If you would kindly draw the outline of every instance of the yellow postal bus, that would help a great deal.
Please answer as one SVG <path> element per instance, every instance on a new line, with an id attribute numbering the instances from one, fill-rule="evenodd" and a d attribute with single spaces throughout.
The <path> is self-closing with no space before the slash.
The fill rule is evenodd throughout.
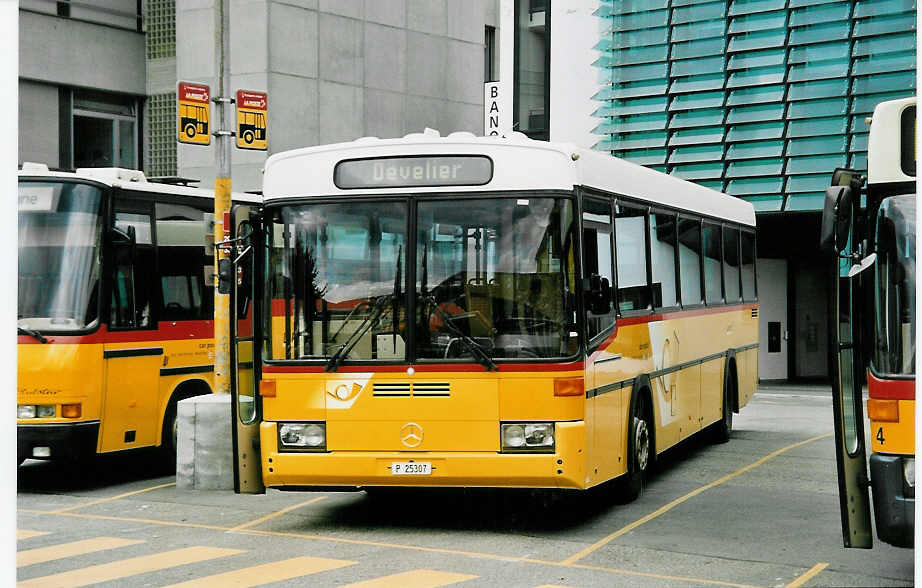
<path id="1" fill-rule="evenodd" d="M 754 394 L 757 376 L 758 310 L 755 279 L 755 218 L 752 206 L 744 201 L 603 154 L 524 138 L 477 138 L 465 132 L 442 137 L 429 131 L 393 140 L 366 139 L 275 154 L 267 160 L 264 181 L 265 210 L 252 239 L 254 257 L 242 260 L 255 279 L 257 362 L 240 366 L 238 390 L 237 457 L 242 491 L 321 487 L 434 486 L 540 487 L 585 489 L 620 476 L 635 497 L 656 454 L 703 430 L 724 442 L 729 438 L 733 416 Z M 250 357 L 250 339 L 244 338 L 241 356 Z"/>
<path id="2" fill-rule="evenodd" d="M 27 458 L 68 459 L 141 447 L 162 446 L 169 457 L 175 450 L 176 401 L 213 390 L 213 257 L 205 236 L 210 235 L 214 206 L 213 191 L 147 181 L 142 172 L 115 168 L 80 169 L 73 173 L 49 171 L 46 165 L 26 163 L 19 174 L 17 438 L 19 464 Z M 234 195 L 237 199 L 258 200 L 254 196 Z"/>

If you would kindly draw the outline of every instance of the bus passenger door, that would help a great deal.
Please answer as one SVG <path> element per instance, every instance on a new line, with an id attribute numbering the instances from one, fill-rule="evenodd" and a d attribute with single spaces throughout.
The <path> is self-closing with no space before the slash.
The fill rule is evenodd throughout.
<path id="1" fill-rule="evenodd" d="M 230 350 L 232 409 L 233 426 L 234 488 L 236 493 L 260 494 L 265 492 L 261 469 L 261 454 L 259 446 L 259 426 L 262 411 L 258 390 L 260 349 L 258 343 L 260 330 L 255 293 L 261 290 L 255 285 L 259 280 L 253 277 L 261 275 L 255 270 L 259 264 L 259 256 L 255 254 L 257 235 L 261 234 L 250 220 L 251 206 L 234 206 L 232 213 L 232 239 L 242 239 L 232 247 L 229 262 L 230 273 L 231 343 Z M 223 280 L 227 279 L 226 270 L 220 271 Z"/>
<path id="2" fill-rule="evenodd" d="M 844 547 L 871 548 L 873 544 L 871 525 L 865 441 L 860 349 L 857 344 L 860 333 L 860 292 L 858 276 L 850 277 L 851 253 L 859 250 L 853 230 L 856 204 L 851 201 L 851 190 L 846 187 L 834 187 L 827 190 L 821 242 L 821 247 L 836 254 L 831 291 L 833 316 L 831 321 L 832 385 L 835 436 L 840 504 Z"/>

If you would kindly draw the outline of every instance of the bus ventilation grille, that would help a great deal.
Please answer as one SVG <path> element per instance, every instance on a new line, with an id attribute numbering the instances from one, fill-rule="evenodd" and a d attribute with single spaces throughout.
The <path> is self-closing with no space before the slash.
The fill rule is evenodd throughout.
<path id="1" fill-rule="evenodd" d="M 409 383 L 374 382 L 373 387 L 373 396 L 402 397 L 409 397 L 411 388 Z"/>
<path id="2" fill-rule="evenodd" d="M 373 384 L 373 396 L 378 397 L 450 397 L 450 383 L 444 382 L 422 382 L 418 383 L 396 382 L 377 382 Z"/>
<path id="3" fill-rule="evenodd" d="M 412 393 L 414 397 L 446 397 L 450 396 L 450 383 L 425 383 L 421 382 L 412 384 Z"/>
<path id="4" fill-rule="evenodd" d="M 758 318 L 759 314 L 759 312 L 758 308 L 753 308 L 751 312 L 751 317 L 754 318 Z"/>

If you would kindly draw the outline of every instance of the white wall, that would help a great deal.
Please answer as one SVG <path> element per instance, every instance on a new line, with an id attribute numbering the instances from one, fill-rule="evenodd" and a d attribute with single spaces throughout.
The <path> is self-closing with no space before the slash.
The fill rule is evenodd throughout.
<path id="1" fill-rule="evenodd" d="M 550 30 L 551 47 L 550 96 L 550 141 L 572 142 L 579 147 L 590 148 L 600 139 L 591 132 L 600 122 L 591 115 L 601 106 L 591 98 L 601 89 L 598 82 L 599 70 L 591 65 L 599 58 L 599 52 L 592 48 L 599 40 L 602 20 L 592 14 L 600 4 L 595 0 L 551 1 Z"/>

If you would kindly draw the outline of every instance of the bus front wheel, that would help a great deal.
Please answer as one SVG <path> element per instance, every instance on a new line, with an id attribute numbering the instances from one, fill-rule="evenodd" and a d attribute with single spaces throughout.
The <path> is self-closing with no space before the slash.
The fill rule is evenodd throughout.
<path id="1" fill-rule="evenodd" d="M 632 398 L 630 415 L 628 425 L 629 429 L 627 458 L 628 462 L 628 472 L 622 486 L 621 494 L 625 502 L 633 501 L 642 494 L 643 488 L 654 457 L 653 431 L 646 391 L 641 391 Z"/>

